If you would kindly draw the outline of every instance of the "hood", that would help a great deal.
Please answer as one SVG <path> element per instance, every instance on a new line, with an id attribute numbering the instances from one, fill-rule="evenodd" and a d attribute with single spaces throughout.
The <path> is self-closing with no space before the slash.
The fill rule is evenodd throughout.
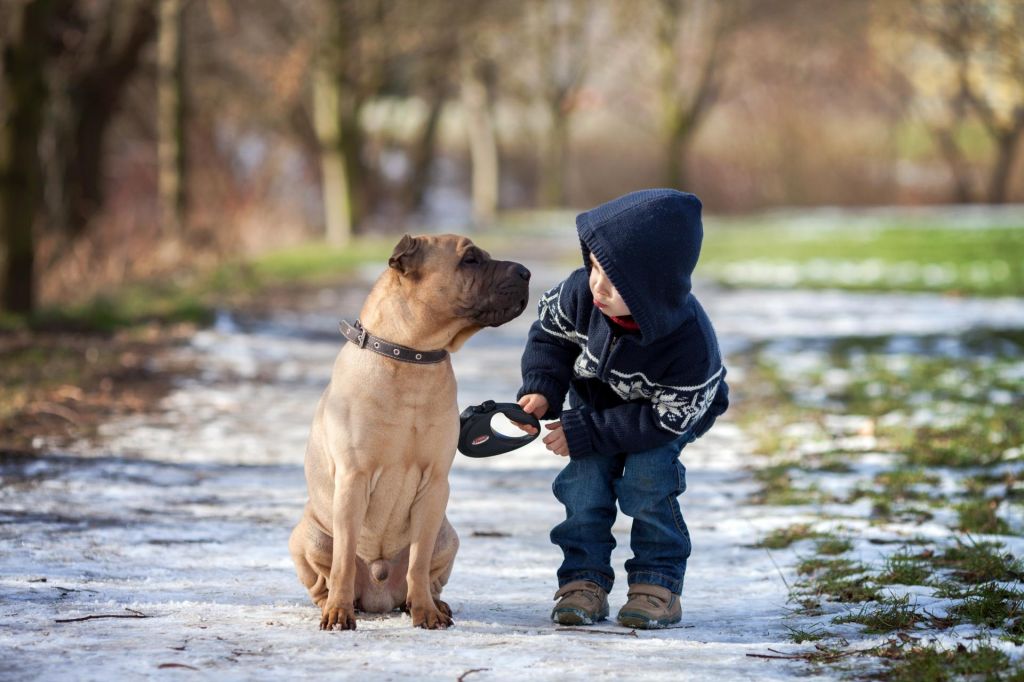
<path id="1" fill-rule="evenodd" d="M 645 345 L 672 332 L 696 314 L 691 295 L 691 276 L 699 257 L 703 234 L 700 200 L 694 195 L 669 189 L 651 189 L 630 193 L 578 215 L 576 221 L 585 267 L 590 272 L 590 253 L 594 255 L 630 310 L 640 329 L 640 344 Z"/>

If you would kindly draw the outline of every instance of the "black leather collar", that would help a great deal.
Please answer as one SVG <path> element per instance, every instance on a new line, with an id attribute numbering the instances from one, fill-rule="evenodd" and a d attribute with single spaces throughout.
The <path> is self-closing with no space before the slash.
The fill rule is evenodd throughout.
<path id="1" fill-rule="evenodd" d="M 358 319 L 353 326 L 343 319 L 339 325 L 339 329 L 346 339 L 358 346 L 396 360 L 416 364 L 434 364 L 442 361 L 449 355 L 445 349 L 426 351 L 422 351 L 391 343 L 369 333 L 361 324 Z"/>

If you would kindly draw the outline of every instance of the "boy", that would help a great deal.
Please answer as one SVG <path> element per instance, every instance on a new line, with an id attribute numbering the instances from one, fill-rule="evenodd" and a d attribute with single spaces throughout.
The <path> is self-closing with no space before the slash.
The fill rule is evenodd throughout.
<path id="1" fill-rule="evenodd" d="M 680 593 L 691 545 L 676 497 L 685 490 L 685 469 L 679 460 L 680 449 L 705 433 L 728 406 L 725 372 L 712 324 L 689 289 L 702 242 L 701 204 L 696 196 L 664 188 L 633 192 L 577 216 L 584 266 L 543 296 L 522 357 L 523 385 L 517 397 L 524 410 L 541 419 L 556 419 L 544 441 L 550 451 L 570 459 L 553 484 L 554 493 L 566 509 L 566 519 L 551 531 L 551 540 L 564 551 L 552 620 L 563 625 L 591 624 L 608 617 L 608 595 L 615 577 L 609 561 L 615 541 L 611 531 L 616 515 L 616 503 L 632 519 L 631 546 L 634 556 L 625 563 L 629 583 L 628 600 L 618 614 L 618 622 L 632 628 L 661 628 L 681 621 Z M 567 392 L 571 409 L 561 410 Z"/>

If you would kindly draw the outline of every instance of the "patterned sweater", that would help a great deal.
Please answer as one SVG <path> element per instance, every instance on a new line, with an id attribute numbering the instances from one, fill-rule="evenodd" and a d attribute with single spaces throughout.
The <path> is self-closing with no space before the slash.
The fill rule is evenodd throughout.
<path id="1" fill-rule="evenodd" d="M 728 406 L 728 389 L 718 343 L 711 322 L 689 288 L 702 237 L 699 199 L 673 190 L 648 190 L 627 195 L 579 216 L 576 221 L 586 265 L 592 252 L 625 302 L 639 327 L 639 333 L 625 333 L 594 306 L 588 282 L 589 267 L 580 268 L 541 297 L 538 320 L 533 324 L 522 360 L 523 383 L 518 397 L 532 392 L 544 395 L 550 406 L 545 419 L 560 418 L 572 457 L 644 451 L 687 435 L 691 441 L 706 432 Z M 571 409 L 561 410 L 568 393 Z"/>

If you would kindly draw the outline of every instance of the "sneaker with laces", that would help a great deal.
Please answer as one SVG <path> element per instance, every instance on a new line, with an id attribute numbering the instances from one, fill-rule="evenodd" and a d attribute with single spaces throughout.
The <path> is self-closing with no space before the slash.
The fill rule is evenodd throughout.
<path id="1" fill-rule="evenodd" d="M 594 582 L 583 580 L 578 580 L 566 584 L 555 593 L 554 598 L 560 600 L 551 613 L 551 619 L 555 622 L 562 625 L 589 625 L 607 618 L 609 611 L 607 592 Z"/>
<path id="2" fill-rule="evenodd" d="M 647 584 L 635 584 L 629 586 L 627 603 L 620 609 L 617 618 L 619 623 L 624 626 L 639 629 L 650 629 L 663 628 L 681 621 L 681 606 L 679 596 L 664 587 Z"/>

